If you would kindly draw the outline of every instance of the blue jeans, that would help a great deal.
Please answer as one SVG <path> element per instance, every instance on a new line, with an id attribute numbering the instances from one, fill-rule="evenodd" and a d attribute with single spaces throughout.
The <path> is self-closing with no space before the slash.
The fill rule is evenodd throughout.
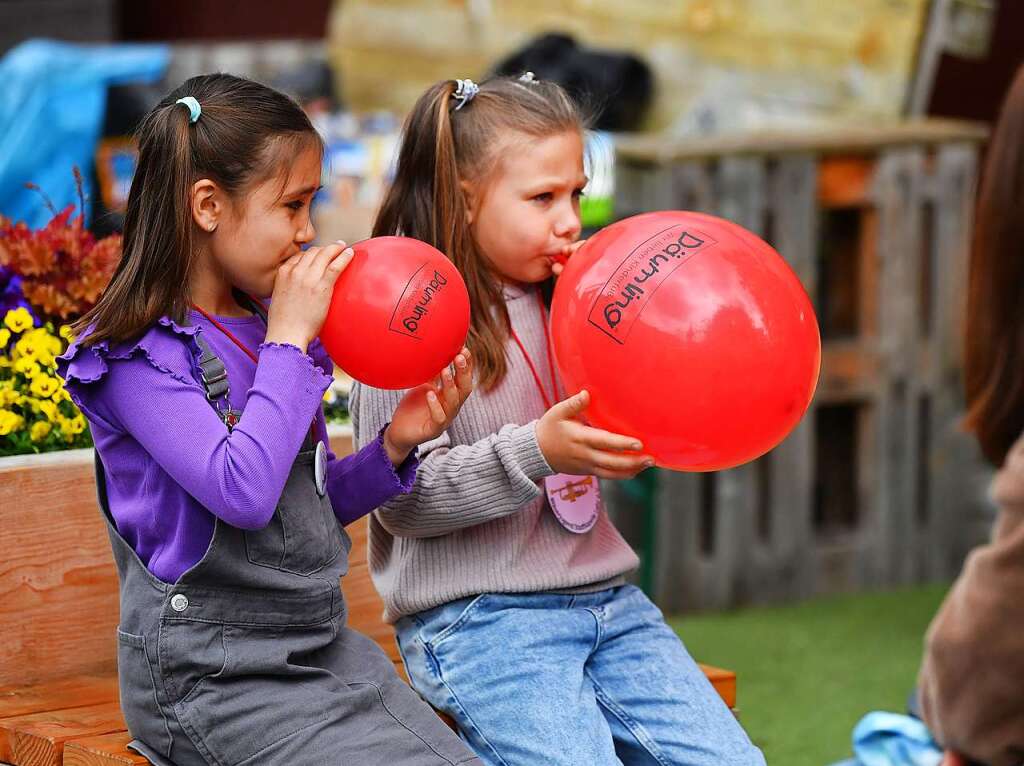
<path id="1" fill-rule="evenodd" d="M 487 594 L 460 600 L 401 619 L 396 626 L 399 646 L 414 688 L 435 707 L 446 712 L 457 722 L 461 735 L 485 763 L 506 766 L 640 764 L 700 766 L 764 766 L 765 761 L 652 602 L 635 586 L 622 586 L 586 595 L 524 594 Z"/>

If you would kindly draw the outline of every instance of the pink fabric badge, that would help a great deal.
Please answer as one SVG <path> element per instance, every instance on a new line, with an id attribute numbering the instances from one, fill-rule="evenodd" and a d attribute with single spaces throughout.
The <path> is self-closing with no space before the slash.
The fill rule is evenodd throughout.
<path id="1" fill-rule="evenodd" d="M 581 534 L 590 530 L 597 521 L 600 495 L 599 480 L 593 476 L 579 476 L 564 474 L 556 474 L 545 478 L 544 483 L 550 506 L 559 523 L 570 532 Z"/>

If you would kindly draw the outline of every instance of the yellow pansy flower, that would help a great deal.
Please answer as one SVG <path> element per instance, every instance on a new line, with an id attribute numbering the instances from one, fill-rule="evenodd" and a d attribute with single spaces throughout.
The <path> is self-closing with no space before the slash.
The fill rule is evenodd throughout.
<path id="1" fill-rule="evenodd" d="M 17 403 L 21 396 L 18 391 L 11 389 L 2 389 L 0 392 L 0 405 L 5 407 Z"/>
<path id="2" fill-rule="evenodd" d="M 52 400 L 58 404 L 66 401 L 71 402 L 71 398 L 66 389 L 62 385 L 52 396 Z"/>
<path id="3" fill-rule="evenodd" d="M 5 436 L 20 428 L 23 423 L 23 418 L 17 414 L 9 410 L 4 409 L 0 409 L 0 436 Z"/>
<path id="4" fill-rule="evenodd" d="M 38 362 L 43 365 L 48 366 L 52 365 L 54 361 L 54 354 L 50 351 L 49 344 L 42 339 L 27 332 L 15 345 L 14 354 L 14 359 L 28 358 Z"/>
<path id="5" fill-rule="evenodd" d="M 0 328 L 0 347 L 6 347 L 10 339 L 11 335 L 11 331 L 6 328 Z"/>
<path id="6" fill-rule="evenodd" d="M 57 404 L 49 400 L 42 400 L 38 402 L 38 410 L 51 422 L 56 419 L 58 412 Z"/>
<path id="7" fill-rule="evenodd" d="M 59 332 L 60 337 L 63 338 L 70 343 L 74 341 L 74 336 L 70 325 L 64 325 L 60 327 Z"/>
<path id="8" fill-rule="evenodd" d="M 15 361 L 13 365 L 15 372 L 22 374 L 27 378 L 31 379 L 42 372 L 35 359 L 26 356 L 22 356 Z"/>
<path id="9" fill-rule="evenodd" d="M 64 429 L 65 431 L 76 435 L 82 433 L 86 427 L 86 422 L 83 415 L 79 414 L 66 421 Z"/>
<path id="10" fill-rule="evenodd" d="M 33 442 L 39 442 L 46 438 L 50 433 L 52 429 L 52 425 L 48 422 L 44 421 L 37 421 L 31 426 L 30 433 L 30 437 Z"/>
<path id="11" fill-rule="evenodd" d="M 7 312 L 4 318 L 4 323 L 13 333 L 20 333 L 34 326 L 34 320 L 28 310 L 23 307 L 18 307 Z"/>
<path id="12" fill-rule="evenodd" d="M 40 398 L 49 398 L 57 391 L 60 386 L 60 379 L 44 374 L 39 374 L 33 378 L 30 387 L 31 393 Z"/>

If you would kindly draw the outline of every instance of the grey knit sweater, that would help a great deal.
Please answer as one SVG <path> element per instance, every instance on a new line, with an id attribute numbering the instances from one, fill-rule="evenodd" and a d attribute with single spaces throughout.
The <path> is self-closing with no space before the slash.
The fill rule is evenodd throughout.
<path id="1" fill-rule="evenodd" d="M 474 391 L 444 435 L 419 447 L 420 465 L 412 492 L 395 498 L 372 513 L 369 523 L 369 561 L 372 578 L 384 601 L 387 622 L 464 597 L 487 592 L 590 592 L 623 583 L 623 574 L 637 567 L 637 557 L 609 520 L 603 507 L 595 527 L 581 536 L 563 529 L 550 509 L 543 488 L 543 478 L 553 474 L 536 441 L 536 422 L 546 409 L 520 348 L 510 340 L 506 347 L 509 371 L 504 380 L 490 392 Z M 505 295 L 511 323 L 545 382 L 550 380 L 543 325 L 535 292 L 508 287 Z M 375 438 L 405 393 L 355 385 L 350 400 L 357 449 Z"/>

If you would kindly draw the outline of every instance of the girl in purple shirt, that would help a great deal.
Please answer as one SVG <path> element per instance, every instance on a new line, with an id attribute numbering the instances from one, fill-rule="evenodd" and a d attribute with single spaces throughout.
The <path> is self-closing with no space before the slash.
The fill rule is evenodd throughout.
<path id="1" fill-rule="evenodd" d="M 122 708 L 137 749 L 157 764 L 451 764 L 475 761 L 459 740 L 397 676 L 389 659 L 374 643 L 347 628 L 339 578 L 348 569 L 345 525 L 412 486 L 416 470 L 415 446 L 442 434 L 472 389 L 472 365 L 467 351 L 455 357 L 455 372 L 409 393 L 375 441 L 340 461 L 328 451 L 321 401 L 333 367 L 316 337 L 324 320 L 335 282 L 353 255 L 342 243 L 306 248 L 315 236 L 308 209 L 321 180 L 322 142 L 303 112 L 290 98 L 257 83 L 223 74 L 192 78 L 158 104 L 140 126 L 138 167 L 129 196 L 122 261 L 98 305 L 76 327 L 77 338 L 59 363 L 68 391 L 89 420 L 96 446 L 98 486 L 121 582 L 121 619 L 117 634 Z"/>

